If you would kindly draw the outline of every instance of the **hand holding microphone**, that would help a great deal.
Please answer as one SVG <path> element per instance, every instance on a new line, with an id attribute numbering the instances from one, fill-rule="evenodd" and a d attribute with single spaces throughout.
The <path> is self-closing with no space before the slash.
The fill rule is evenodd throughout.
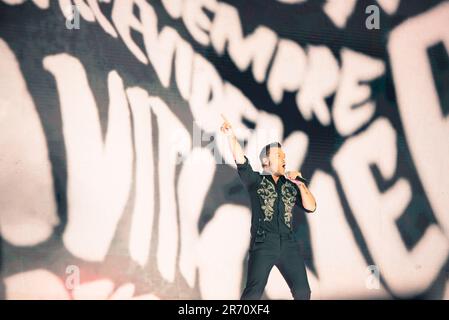
<path id="1" fill-rule="evenodd" d="M 301 172 L 297 171 L 287 171 L 285 175 L 287 179 L 296 181 L 301 182 L 305 184 L 309 183 L 308 182 L 304 177 L 303 179 Z"/>

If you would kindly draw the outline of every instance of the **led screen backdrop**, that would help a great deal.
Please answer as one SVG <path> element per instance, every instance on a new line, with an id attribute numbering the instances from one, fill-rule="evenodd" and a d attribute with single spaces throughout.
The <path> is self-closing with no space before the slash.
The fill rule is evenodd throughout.
<path id="1" fill-rule="evenodd" d="M 246 1 L 183 0 L 147 1 L 0 0 L 0 299 L 69 299 L 239 299 L 245 280 L 250 221 L 249 197 L 239 179 L 227 143 L 219 131 L 222 112 L 230 120 L 253 167 L 259 171 L 258 153 L 264 144 L 280 140 L 287 155 L 287 168 L 301 170 L 317 200 L 317 212 L 297 214 L 295 234 L 306 262 L 313 299 L 449 298 L 449 1 L 412 0 Z M 263 298 L 267 299 L 291 299 L 290 291 L 276 268 L 272 270 Z"/>

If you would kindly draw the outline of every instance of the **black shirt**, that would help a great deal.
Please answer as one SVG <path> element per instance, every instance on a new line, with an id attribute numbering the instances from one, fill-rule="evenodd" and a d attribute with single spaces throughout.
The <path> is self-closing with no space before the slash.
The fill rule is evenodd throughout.
<path id="1" fill-rule="evenodd" d="M 254 235 L 256 231 L 259 234 L 262 230 L 277 233 L 290 233 L 293 229 L 293 214 L 295 210 L 300 208 L 308 212 L 313 212 L 303 207 L 301 196 L 298 186 L 283 176 L 279 177 L 277 184 L 271 175 L 266 172 L 260 173 L 253 170 L 248 160 L 245 155 L 245 162 L 242 164 L 237 164 L 238 173 L 250 196 L 252 211 L 251 235 Z"/>

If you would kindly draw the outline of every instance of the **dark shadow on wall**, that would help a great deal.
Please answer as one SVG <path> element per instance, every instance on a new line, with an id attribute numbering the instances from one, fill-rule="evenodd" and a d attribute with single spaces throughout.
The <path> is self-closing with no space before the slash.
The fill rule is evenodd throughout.
<path id="1" fill-rule="evenodd" d="M 4 300 L 6 299 L 5 292 L 5 288 L 4 279 L 2 271 L 3 261 L 2 251 L 3 245 L 3 240 L 1 236 L 0 239 L 0 300 Z"/>
<path id="2" fill-rule="evenodd" d="M 412 297 L 412 299 L 421 300 L 441 300 L 446 298 L 445 295 L 447 284 L 449 281 L 449 258 L 444 267 L 440 271 L 438 275 L 434 280 L 431 286 L 423 293 L 419 295 Z"/>
<path id="3" fill-rule="evenodd" d="M 435 45 L 431 47 L 427 50 L 436 87 L 439 99 L 440 105 L 442 108 L 442 113 L 446 118 L 449 114 L 449 90 L 447 90 L 449 87 L 449 51 L 446 50 L 444 45 L 441 41 Z"/>

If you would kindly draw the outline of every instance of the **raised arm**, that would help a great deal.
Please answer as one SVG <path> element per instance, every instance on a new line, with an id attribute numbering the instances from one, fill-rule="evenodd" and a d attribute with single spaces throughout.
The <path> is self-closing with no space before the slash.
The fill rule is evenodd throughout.
<path id="1" fill-rule="evenodd" d="M 245 161 L 244 153 L 242 148 L 235 135 L 231 125 L 229 121 L 227 120 L 223 114 L 221 114 L 222 117 L 224 122 L 223 123 L 220 129 L 228 138 L 228 140 L 234 159 L 237 164 L 243 164 Z"/>
<path id="2" fill-rule="evenodd" d="M 240 177 L 242 181 L 246 187 L 251 187 L 255 185 L 260 179 L 259 174 L 253 170 L 248 160 L 244 154 L 244 152 L 236 137 L 228 120 L 222 115 L 221 115 L 224 121 L 223 125 L 221 127 L 221 131 L 226 135 L 227 135 L 232 154 L 237 166 L 237 170 Z"/>

